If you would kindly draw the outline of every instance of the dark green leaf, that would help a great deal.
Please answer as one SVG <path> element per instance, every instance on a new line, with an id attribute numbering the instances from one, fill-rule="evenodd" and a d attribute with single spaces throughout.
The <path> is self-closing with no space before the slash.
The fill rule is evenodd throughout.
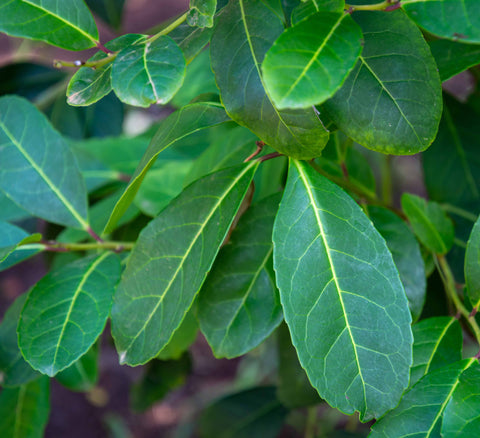
<path id="1" fill-rule="evenodd" d="M 190 26 L 205 27 L 213 27 L 213 18 L 215 14 L 217 5 L 217 0 L 190 0 L 190 9 L 187 16 L 187 21 Z"/>
<path id="2" fill-rule="evenodd" d="M 353 17 L 363 30 L 365 44 L 359 61 L 339 91 L 321 107 L 338 127 L 354 140 L 367 148 L 385 153 L 401 155 L 413 154 L 426 149 L 434 141 L 442 111 L 441 84 L 435 63 L 430 51 L 419 30 L 402 11 L 386 12 L 356 12 Z"/>
<path id="3" fill-rule="evenodd" d="M 16 221 L 24 219 L 30 215 L 27 212 L 12 201 L 0 190 L 0 221 Z"/>
<path id="4" fill-rule="evenodd" d="M 9 223 L 0 221 L 0 272 L 40 252 L 45 248 L 43 244 L 23 246 L 18 245 L 30 242 L 38 242 L 41 238 L 40 234 L 30 235 L 20 228 Z"/>
<path id="5" fill-rule="evenodd" d="M 217 172 L 198 181 L 187 188 L 142 231 L 129 259 L 124 275 L 115 295 L 112 313 L 112 330 L 121 362 L 133 365 L 143 364 L 157 355 L 168 342 L 185 317 L 211 266 L 251 182 L 258 163 L 251 163 Z"/>
<path id="6" fill-rule="evenodd" d="M 3 318 L 0 328 L 0 371 L 1 375 L 0 384 L 5 387 L 16 386 L 25 384 L 38 377 L 39 373 L 36 371 L 24 360 L 18 347 L 17 336 L 16 331 L 21 312 L 28 294 L 21 294 L 8 309 Z"/>
<path id="7" fill-rule="evenodd" d="M 26 100 L 13 96 L 0 97 L 0 161 L 3 165 L 0 169 L 0 188 L 21 207 L 33 214 L 49 221 L 63 225 L 88 229 L 86 189 L 75 159 L 62 137 L 52 128 L 45 116 Z"/>
<path id="8" fill-rule="evenodd" d="M 423 320 L 414 325 L 412 330 L 414 338 L 413 353 L 413 364 L 410 373 L 410 386 L 413 386 L 421 377 L 434 370 L 461 360 L 462 356 L 462 342 L 463 344 L 462 331 L 459 322 L 455 318 L 449 317 L 434 317 Z"/>
<path id="9" fill-rule="evenodd" d="M 480 217 L 476 222 L 472 230 L 467 246 L 465 261 L 465 277 L 468 296 L 473 307 L 478 309 L 480 302 Z"/>
<path id="10" fill-rule="evenodd" d="M 125 0 L 86 0 L 86 3 L 90 9 L 109 25 L 116 29 L 120 28 L 122 20 L 123 11 Z"/>
<path id="11" fill-rule="evenodd" d="M 201 329 L 216 357 L 225 357 L 230 358 L 242 355 L 259 345 L 278 326 L 283 316 L 273 270 L 273 260 L 272 229 L 280 198 L 277 194 L 250 208 L 240 220 L 231 236 L 228 244 L 222 248 L 199 296 L 198 307 L 198 316 Z"/>
<path id="12" fill-rule="evenodd" d="M 276 438 L 283 425 L 287 411 L 275 397 L 275 387 L 258 387 L 231 395 L 219 400 L 203 411 L 200 421 L 200 437 L 205 438 Z"/>
<path id="13" fill-rule="evenodd" d="M 186 60 L 188 65 L 208 43 L 212 34 L 213 30 L 212 28 L 192 28 L 187 23 L 183 23 L 168 34 L 178 45 L 181 48 Z"/>
<path id="14" fill-rule="evenodd" d="M 186 65 L 184 56 L 178 45 L 169 36 L 161 36 L 153 40 L 145 39 L 123 49 L 119 52 L 112 65 L 111 78 L 114 91 L 122 102 L 135 106 L 148 107 L 152 104 L 166 104 L 175 94 L 181 86 L 184 80 Z"/>
<path id="15" fill-rule="evenodd" d="M 55 0 L 9 0 L 0 4 L 0 31 L 15 36 L 44 41 L 50 44 L 70 50 L 84 50 L 95 46 L 98 42 L 98 32 L 92 15 L 82 0 L 59 1 Z"/>
<path id="16" fill-rule="evenodd" d="M 425 265 L 421 254 L 420 247 L 415 237 L 412 232 L 402 219 L 387 209 L 379 207 L 369 207 L 368 211 L 371 219 L 379 232 L 385 239 L 399 273 L 408 301 L 413 321 L 418 320 L 422 311 L 425 302 L 426 290 L 426 282 Z"/>
<path id="17" fill-rule="evenodd" d="M 303 2 L 295 8 L 292 12 L 291 19 L 292 25 L 296 25 L 296 24 L 314 14 L 319 11 L 334 12 L 343 12 L 345 5 L 345 0 L 309 0 Z"/>
<path id="18" fill-rule="evenodd" d="M 458 40 L 469 43 L 480 43 L 480 12 L 479 3 L 475 0 L 402 0 L 401 5 L 411 19 L 418 25 L 427 31 L 441 37 L 453 40 Z"/>
<path id="19" fill-rule="evenodd" d="M 274 227 L 274 264 L 284 312 L 300 361 L 313 385 L 328 403 L 348 414 L 359 411 L 362 422 L 380 416 L 397 404 L 403 391 L 407 387 L 412 354 L 411 318 L 405 294 L 390 253 L 384 241 L 360 208 L 346 193 L 304 163 L 291 160 L 286 189 Z"/>
<path id="20" fill-rule="evenodd" d="M 223 108 L 219 104 L 205 103 L 197 103 L 185 107 L 174 113 L 162 122 L 135 171 L 127 188 L 115 207 L 105 228 L 104 232 L 109 233 L 113 228 L 115 224 L 124 213 L 133 200 L 147 172 L 152 166 L 160 152 L 184 138 L 200 130 L 223 123 L 229 120 Z"/>
<path id="21" fill-rule="evenodd" d="M 288 29 L 279 37 L 268 51 L 262 65 L 263 76 L 266 88 L 276 107 L 280 109 L 289 108 L 307 108 L 313 105 L 322 103 L 336 92 L 354 67 L 362 49 L 361 45 L 362 33 L 360 28 L 353 20 L 350 15 L 342 12 L 337 13 L 327 12 L 319 12 L 309 17 L 293 27 Z"/>
<path id="22" fill-rule="evenodd" d="M 44 430 L 48 421 L 50 410 L 50 395 L 49 380 L 46 376 L 16 388 L 4 388 L 0 394 L 0 436 L 7 438 L 42 438 L 44 435 Z"/>
<path id="23" fill-rule="evenodd" d="M 276 110 L 265 91 L 260 67 L 266 52 L 283 31 L 282 21 L 265 3 L 254 0 L 231 1 L 220 15 L 210 45 L 212 65 L 221 94 L 222 101 L 230 117 L 238 123 L 248 128 L 260 137 L 263 141 L 282 153 L 299 158 L 310 158 L 319 156 L 328 139 L 328 134 L 313 109 L 301 110 Z"/>
<path id="24" fill-rule="evenodd" d="M 22 312 L 18 328 L 19 345 L 23 355 L 30 365 L 45 374 L 52 376 L 69 366 L 89 350 L 103 330 L 110 310 L 114 289 L 120 275 L 119 256 L 106 252 L 98 257 L 83 258 L 47 275 L 31 291 Z"/>
<path id="25" fill-rule="evenodd" d="M 423 244 L 431 251 L 437 254 L 444 254 L 448 252 L 453 245 L 454 237 L 454 229 L 453 224 L 437 202 L 429 201 L 409 193 L 404 193 L 401 200 L 403 210 L 407 217 L 416 235 Z"/>

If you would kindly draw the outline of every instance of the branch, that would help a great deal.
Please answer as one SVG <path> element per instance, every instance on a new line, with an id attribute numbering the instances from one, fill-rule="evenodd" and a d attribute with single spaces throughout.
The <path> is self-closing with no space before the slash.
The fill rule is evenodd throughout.
<path id="1" fill-rule="evenodd" d="M 397 9 L 401 7 L 400 0 L 386 0 L 379 3 L 368 5 L 355 5 L 345 4 L 345 8 L 349 14 L 356 11 L 391 11 Z"/>

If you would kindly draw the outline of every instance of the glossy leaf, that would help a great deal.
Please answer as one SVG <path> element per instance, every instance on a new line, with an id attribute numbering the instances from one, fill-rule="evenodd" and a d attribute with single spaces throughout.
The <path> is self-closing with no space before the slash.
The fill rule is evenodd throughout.
<path id="1" fill-rule="evenodd" d="M 0 5 L 0 31 L 15 36 L 44 41 L 50 44 L 69 50 L 84 50 L 95 46 L 98 42 L 98 32 L 92 15 L 82 0 L 73 0 L 66 2 L 54 0 L 10 0 Z"/>
<path id="2" fill-rule="evenodd" d="M 453 224 L 439 205 L 435 202 L 426 200 L 410 193 L 404 193 L 401 200 L 403 210 L 407 217 L 415 233 L 421 242 L 431 251 L 437 254 L 446 254 L 453 245 L 454 235 L 454 229 Z"/>
<path id="3" fill-rule="evenodd" d="M 44 376 L 41 378 L 17 388 L 4 388 L 0 394 L 0 436 L 11 438 L 43 438 L 50 411 L 50 396 L 49 379 Z"/>
<path id="4" fill-rule="evenodd" d="M 184 80 L 186 65 L 184 55 L 176 43 L 169 36 L 162 36 L 152 41 L 147 39 L 140 41 L 121 50 L 113 62 L 111 74 L 112 86 L 116 94 L 122 102 L 135 106 L 148 107 L 152 104 L 166 104 L 175 94 L 181 86 Z"/>
<path id="5" fill-rule="evenodd" d="M 305 108 L 322 103 L 336 92 L 354 67 L 361 52 L 362 33 L 360 28 L 354 21 L 350 15 L 342 12 L 337 13 L 323 12 L 314 14 L 283 33 L 268 51 L 262 65 L 263 76 L 267 91 L 277 108 Z"/>
<path id="6" fill-rule="evenodd" d="M 272 235 L 273 225 L 280 198 L 276 195 L 252 207 L 243 215 L 231 236 L 228 244 L 223 247 L 199 295 L 198 308 L 198 316 L 201 329 L 216 357 L 225 357 L 230 358 L 242 355 L 259 345 L 278 325 L 283 317 L 273 269 L 273 254 Z"/>
<path id="7" fill-rule="evenodd" d="M 472 230 L 467 246 L 465 261 L 465 277 L 468 296 L 473 307 L 478 309 L 480 302 L 480 217 L 476 222 Z"/>
<path id="8" fill-rule="evenodd" d="M 337 93 L 322 106 L 321 113 L 325 111 L 327 115 L 340 129 L 357 142 L 370 149 L 389 154 L 404 155 L 414 154 L 427 149 L 434 139 L 437 131 L 442 109 L 441 84 L 435 63 L 430 51 L 419 30 L 402 11 L 386 12 L 356 12 L 353 17 L 363 30 L 364 44 L 362 54 L 356 66 Z"/>
<path id="9" fill-rule="evenodd" d="M 73 227 L 88 229 L 86 189 L 75 159 L 62 137 L 53 129 L 45 117 L 34 106 L 24 99 L 13 96 L 0 97 L 0 161 L 3 165 L 0 169 L 0 188 L 13 200 L 24 209 L 35 215 L 51 222 Z"/>
<path id="10" fill-rule="evenodd" d="M 468 43 L 480 43 L 480 6 L 476 0 L 403 0 L 401 4 L 403 8 L 414 22 L 428 32 L 447 39 L 458 40 Z"/>
<path id="11" fill-rule="evenodd" d="M 276 438 L 283 425 L 287 411 L 280 403 L 275 396 L 275 387 L 258 387 L 227 396 L 219 400 L 203 411 L 200 421 L 200 438 L 207 438 L 215 437 L 220 438 Z"/>
<path id="12" fill-rule="evenodd" d="M 474 359 L 467 359 L 433 371 L 426 375 L 404 395 L 398 406 L 375 423 L 368 438 L 401 438 L 414 436 L 428 438 L 440 437 L 442 415 L 447 404 L 450 400 L 458 385 L 463 372 L 470 368 L 479 369 L 478 362 Z"/>
<path id="13" fill-rule="evenodd" d="M 257 135 L 266 143 L 281 153 L 303 159 L 319 156 L 328 139 L 328 134 L 313 109 L 280 111 L 276 109 L 265 91 L 260 67 L 266 52 L 283 31 L 282 20 L 265 3 L 254 0 L 239 0 L 228 4 L 219 16 L 212 38 L 210 47 L 212 66 L 225 108 L 230 117 L 241 125 L 246 127 Z"/>
<path id="14" fill-rule="evenodd" d="M 462 331 L 459 322 L 455 318 L 449 317 L 433 317 L 421 321 L 414 325 L 412 329 L 414 338 L 413 353 L 413 364 L 410 373 L 410 386 L 413 386 L 418 380 L 431 371 L 453 363 L 462 359 L 462 346 L 463 342 Z"/>
<path id="15" fill-rule="evenodd" d="M 113 228 L 115 224 L 124 213 L 133 200 L 147 172 L 152 166 L 160 152 L 184 138 L 196 132 L 206 128 L 221 124 L 229 120 L 222 107 L 218 104 L 204 103 L 197 103 L 185 107 L 170 115 L 167 119 L 163 120 L 158 130 L 148 146 L 148 148 L 136 169 L 127 188 L 115 207 L 105 228 L 104 233 L 109 233 Z"/>
<path id="16" fill-rule="evenodd" d="M 114 289 L 120 274 L 120 264 L 117 256 L 108 251 L 98 257 L 83 258 L 47 275 L 31 291 L 23 309 L 18 327 L 18 335 L 19 345 L 23 355 L 32 367 L 52 377 L 69 366 L 89 350 L 103 330 L 109 315 Z"/>
<path id="17" fill-rule="evenodd" d="M 313 385 L 329 404 L 348 414 L 358 410 L 362 421 L 378 417 L 395 406 L 407 385 L 412 357 L 412 336 L 410 326 L 411 319 L 406 297 L 395 266 L 385 242 L 359 207 L 346 193 L 304 163 L 291 160 L 287 184 L 274 227 L 274 265 L 286 322 L 289 327 L 300 361 Z"/>
<path id="18" fill-rule="evenodd" d="M 21 311 L 28 295 L 26 293 L 19 296 L 9 308 L 5 314 L 0 325 L 0 371 L 1 375 L 0 382 L 2 386 L 7 387 L 23 385 L 39 377 L 39 373 L 32 368 L 23 358 L 19 349 L 17 339 L 17 333 L 16 331 Z"/>
<path id="19" fill-rule="evenodd" d="M 7 257 L 17 249 L 21 245 L 39 242 L 42 237 L 40 234 L 28 235 L 25 231 L 18 227 L 9 223 L 0 221 L 0 268 Z M 41 244 L 35 253 L 41 251 Z"/>
<path id="20" fill-rule="evenodd" d="M 205 27 L 213 27 L 213 18 L 215 14 L 217 5 L 217 0 L 190 0 L 190 9 L 187 16 L 187 21 L 190 26 Z"/>
<path id="21" fill-rule="evenodd" d="M 421 254 L 420 247 L 415 237 L 412 232 L 402 219 L 387 209 L 378 207 L 368 207 L 368 213 L 376 228 L 385 239 L 399 273 L 408 301 L 413 321 L 418 320 L 422 311 L 425 302 L 426 288 L 426 282 L 425 265 Z"/>
<path id="22" fill-rule="evenodd" d="M 81 67 L 71 78 L 67 88 L 67 100 L 70 105 L 77 106 L 91 105 L 105 96 L 112 90 L 111 79 L 112 62 L 105 63 L 105 65 L 94 68 L 86 67 Z M 112 52 L 118 51 L 146 37 L 144 35 L 126 34 L 109 42 L 104 46 Z M 110 57 L 104 52 L 100 51 L 87 60 L 88 62 L 99 61 Z"/>
<path id="23" fill-rule="evenodd" d="M 115 295 L 112 313 L 112 331 L 122 364 L 136 365 L 144 363 L 157 355 L 167 344 L 175 331 L 180 325 L 202 285 L 249 186 L 258 163 L 251 163 L 217 172 L 198 181 L 187 188 L 142 231 L 129 259 L 120 284 Z"/>

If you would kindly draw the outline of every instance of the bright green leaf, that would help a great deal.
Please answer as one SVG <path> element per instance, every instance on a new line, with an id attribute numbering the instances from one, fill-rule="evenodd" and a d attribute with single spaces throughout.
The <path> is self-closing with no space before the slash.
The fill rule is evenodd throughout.
<path id="1" fill-rule="evenodd" d="M 355 65 L 362 48 L 361 44 L 362 36 L 361 30 L 349 14 L 342 13 L 318 12 L 293 27 L 288 29 L 279 37 L 268 51 L 262 65 L 263 76 L 267 91 L 277 108 L 307 108 L 313 105 L 322 103 L 337 91 Z"/>
<path id="2" fill-rule="evenodd" d="M 157 157 L 163 150 L 180 140 L 200 130 L 220 124 L 230 120 L 223 109 L 219 104 L 205 103 L 197 103 L 185 107 L 172 114 L 161 123 L 147 150 L 136 169 L 127 188 L 115 207 L 105 228 L 104 233 L 109 233 L 134 199 L 147 172 L 151 168 Z"/>
<path id="3" fill-rule="evenodd" d="M 299 358 L 312 384 L 329 404 L 348 414 L 359 411 L 362 422 L 380 416 L 397 404 L 403 391 L 407 387 L 412 356 L 411 318 L 405 294 L 390 253 L 384 241 L 360 208 L 346 193 L 304 163 L 291 160 L 287 184 L 274 227 L 274 263 L 285 319 L 290 329 Z"/>
<path id="4" fill-rule="evenodd" d="M 0 169 L 0 187 L 10 198 L 27 211 L 46 220 L 63 225 L 88 229 L 86 188 L 74 157 L 63 139 L 51 126 L 45 116 L 26 100 L 13 96 L 0 97 L 0 161 L 2 165 Z"/>
<path id="5" fill-rule="evenodd" d="M 275 195 L 250 208 L 242 217 L 230 238 L 228 244 L 223 247 L 199 295 L 198 308 L 198 316 L 201 329 L 216 357 L 225 357 L 230 358 L 242 355 L 259 345 L 280 323 L 283 316 L 273 270 L 273 259 L 272 230 L 280 199 L 279 195 Z"/>
<path id="6" fill-rule="evenodd" d="M 478 309 L 480 305 L 480 217 L 478 218 L 472 230 L 467 246 L 465 261 L 465 277 L 468 295 L 473 307 Z"/>
<path id="7" fill-rule="evenodd" d="M 335 124 L 350 137 L 367 148 L 385 153 L 400 155 L 410 155 L 424 150 L 434 141 L 442 111 L 441 84 L 435 63 L 428 46 L 419 30 L 402 11 L 386 12 L 357 12 L 352 16 L 362 29 L 365 41 L 363 51 L 359 61 L 339 91 L 322 106 L 321 114 L 324 110 Z"/>
<path id="8" fill-rule="evenodd" d="M 181 86 L 184 80 L 186 65 L 184 55 L 176 43 L 169 36 L 162 36 L 152 41 L 148 39 L 138 42 L 121 50 L 113 62 L 111 76 L 112 86 L 116 94 L 122 102 L 135 106 L 148 107 L 152 104 L 166 104 L 175 94 Z"/>
<path id="9" fill-rule="evenodd" d="M 255 0 L 231 1 L 223 10 L 218 19 L 210 45 L 212 65 L 221 94 L 223 104 L 231 118 L 241 125 L 246 127 L 256 134 L 266 143 L 282 153 L 299 158 L 310 158 L 319 156 L 328 139 L 328 133 L 313 109 L 279 111 L 273 105 L 265 90 L 260 67 L 266 52 L 283 31 L 282 20 L 263 2 Z"/>
<path id="10" fill-rule="evenodd" d="M 213 27 L 213 18 L 215 14 L 217 5 L 217 0 L 190 0 L 190 9 L 187 16 L 187 21 L 190 26 L 205 27 Z"/>
<path id="11" fill-rule="evenodd" d="M 4 388 L 0 394 L 0 436 L 7 438 L 42 438 L 48 421 L 50 410 L 50 383 L 48 378 L 43 376 L 41 378 L 17 388 Z"/>
<path id="12" fill-rule="evenodd" d="M 98 42 L 98 32 L 93 17 L 83 1 L 79 0 L 60 1 L 56 0 L 7 0 L 0 5 L 0 31 L 15 36 L 44 41 L 50 44 L 69 50 L 84 50 L 95 46 Z"/>
<path id="13" fill-rule="evenodd" d="M 345 0 L 307 0 L 309 1 L 304 1 L 293 10 L 291 15 L 291 19 L 292 25 L 296 25 L 301 21 L 316 13 L 320 11 L 329 12 L 343 12 L 345 5 Z"/>
<path id="14" fill-rule="evenodd" d="M 252 180 L 258 161 L 217 172 L 204 178 L 189 186 L 174 200 L 142 231 L 128 261 L 127 266 L 114 298 L 112 313 L 112 330 L 121 363 L 132 365 L 143 364 L 158 354 L 165 346 L 181 323 L 200 289 Z"/>
<path id="15" fill-rule="evenodd" d="M 431 251 L 437 254 L 444 254 L 448 252 L 453 245 L 454 237 L 454 229 L 453 224 L 439 205 L 435 202 L 426 200 L 418 196 L 408 193 L 404 193 L 401 199 L 402 208 L 419 240 Z"/>
<path id="16" fill-rule="evenodd" d="M 32 367 L 49 376 L 53 376 L 70 365 L 89 350 L 103 330 L 109 315 L 114 289 L 120 275 L 120 263 L 117 255 L 106 252 L 98 257 L 83 258 L 45 276 L 31 291 L 22 312 L 18 328 L 19 345 L 23 355 Z"/>

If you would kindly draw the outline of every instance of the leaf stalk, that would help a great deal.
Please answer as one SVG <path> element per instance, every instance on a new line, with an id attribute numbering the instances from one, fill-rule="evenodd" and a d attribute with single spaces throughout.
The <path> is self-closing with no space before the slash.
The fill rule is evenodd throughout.
<path id="1" fill-rule="evenodd" d="M 355 5 L 345 4 L 345 8 L 349 13 L 357 11 L 383 11 L 388 10 L 388 11 L 396 9 L 400 7 L 400 0 L 386 0 L 379 3 L 368 5 Z"/>

